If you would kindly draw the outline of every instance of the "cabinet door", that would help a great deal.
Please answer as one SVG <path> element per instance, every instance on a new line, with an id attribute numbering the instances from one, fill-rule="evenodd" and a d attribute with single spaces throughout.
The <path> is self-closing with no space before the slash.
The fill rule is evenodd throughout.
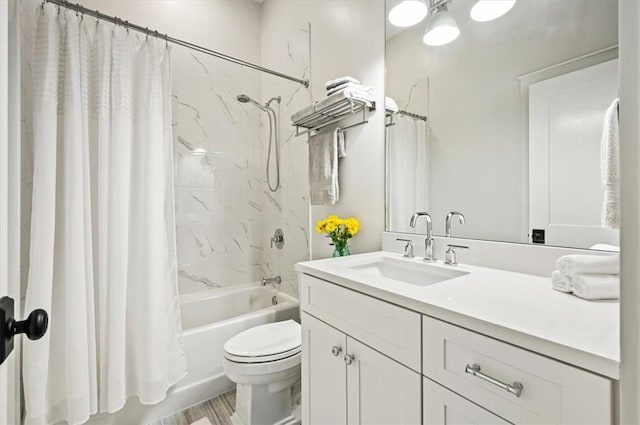
<path id="1" fill-rule="evenodd" d="M 412 370 L 381 354 L 369 347 L 349 337 L 347 337 L 347 356 L 353 356 L 351 363 L 347 365 L 347 394 L 348 424 L 386 425 L 391 424 L 401 425 L 421 423 L 421 388 L 420 375 Z"/>
<path id="2" fill-rule="evenodd" d="M 423 387 L 424 395 L 424 407 L 423 412 L 425 425 L 481 425 L 511 424 L 501 418 L 482 408 L 426 378 L 424 378 L 424 383 Z"/>
<path id="3" fill-rule="evenodd" d="M 339 425 L 346 424 L 347 420 L 346 366 L 344 359 L 347 343 L 345 334 L 309 315 L 303 312 L 301 316 L 302 323 L 302 404 L 303 418 L 302 422 L 306 425 Z"/>

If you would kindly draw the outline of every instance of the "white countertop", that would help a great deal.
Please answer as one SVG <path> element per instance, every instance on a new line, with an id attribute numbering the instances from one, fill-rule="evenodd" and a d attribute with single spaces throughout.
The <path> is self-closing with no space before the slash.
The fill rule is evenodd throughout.
<path id="1" fill-rule="evenodd" d="M 345 257 L 325 259 L 298 263 L 295 267 L 297 272 L 308 274 L 392 303 L 448 322 L 614 379 L 619 379 L 620 346 L 619 341 L 619 301 L 588 301 L 552 289 L 550 279 L 537 276 L 461 264 L 455 267 L 470 274 L 426 286 L 419 286 L 351 269 L 345 266 L 352 262 L 380 256 L 402 259 L 402 255 L 388 252 L 376 252 Z M 436 267 L 451 268 L 440 261 L 435 263 Z M 402 260 L 422 263 L 421 258 Z"/>

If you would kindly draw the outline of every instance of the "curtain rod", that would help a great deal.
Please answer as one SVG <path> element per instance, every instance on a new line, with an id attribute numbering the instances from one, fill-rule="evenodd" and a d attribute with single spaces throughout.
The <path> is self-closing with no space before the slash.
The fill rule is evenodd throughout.
<path id="1" fill-rule="evenodd" d="M 72 3 L 66 0 L 43 0 L 43 3 L 50 3 L 68 9 L 75 10 L 77 14 L 92 16 L 99 20 L 106 21 L 125 28 L 133 30 L 165 40 L 166 42 L 181 46 L 243 66 L 263 72 L 301 84 L 305 87 L 309 87 L 309 79 L 301 79 L 278 72 L 225 54 L 179 39 L 160 33 L 156 30 L 151 30 L 148 28 L 133 24 L 119 18 L 103 14 L 96 10 L 88 9 L 81 5 Z"/>
<path id="2" fill-rule="evenodd" d="M 396 113 L 403 115 L 413 118 L 421 120 L 426 122 L 427 121 L 427 117 L 422 115 L 420 115 L 403 110 L 400 110 Z"/>

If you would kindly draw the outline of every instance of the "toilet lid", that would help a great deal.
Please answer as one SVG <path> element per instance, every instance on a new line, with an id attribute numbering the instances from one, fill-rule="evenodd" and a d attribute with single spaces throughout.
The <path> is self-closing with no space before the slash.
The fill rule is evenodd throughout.
<path id="1" fill-rule="evenodd" d="M 288 320 L 258 326 L 244 331 L 238 334 L 227 341 L 224 346 L 226 353 L 239 357 L 258 357 L 273 356 L 278 354 L 289 355 L 293 352 L 299 351 L 301 343 L 301 328 L 299 324 L 293 320 Z"/>

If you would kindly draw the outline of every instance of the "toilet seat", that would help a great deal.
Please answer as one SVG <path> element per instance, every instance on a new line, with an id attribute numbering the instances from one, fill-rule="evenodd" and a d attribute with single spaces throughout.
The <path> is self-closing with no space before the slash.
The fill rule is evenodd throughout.
<path id="1" fill-rule="evenodd" d="M 251 364 L 275 362 L 295 357 L 299 357 L 301 350 L 301 328 L 299 324 L 292 320 L 287 320 L 258 326 L 244 331 L 231 338 L 224 344 L 225 358 L 230 361 L 237 363 L 247 363 Z"/>

